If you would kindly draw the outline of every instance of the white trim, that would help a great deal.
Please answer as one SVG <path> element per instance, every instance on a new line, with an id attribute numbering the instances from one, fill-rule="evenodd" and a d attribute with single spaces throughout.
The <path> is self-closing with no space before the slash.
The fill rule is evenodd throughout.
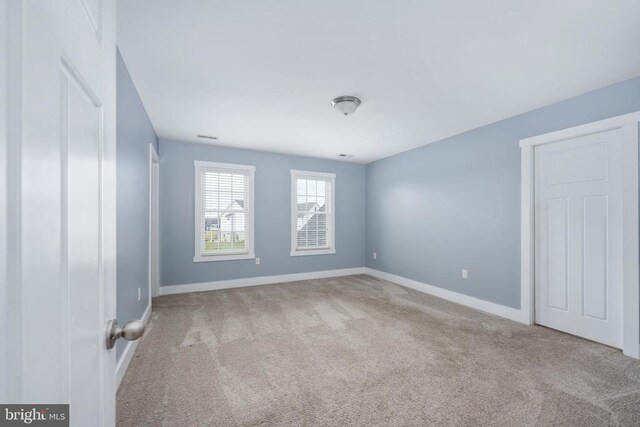
<path id="1" fill-rule="evenodd" d="M 533 235 L 534 225 L 534 213 L 532 209 L 535 205 L 534 200 L 534 196 L 533 185 L 534 179 L 533 148 L 523 146 L 521 160 L 521 291 L 521 303 L 520 307 L 524 317 L 529 325 L 534 325 L 534 315 L 535 311 L 534 306 L 534 290 L 532 285 L 534 282 L 534 254 L 535 256 L 534 244 L 535 240 Z"/>
<path id="2" fill-rule="evenodd" d="M 362 274 L 366 271 L 364 267 L 342 269 L 290 274 L 226 280 L 189 284 L 166 286 L 160 287 L 160 295 L 168 295 L 185 293 L 209 291 L 271 284 L 297 281 L 318 279 Z"/>
<path id="3" fill-rule="evenodd" d="M 153 249 L 152 244 L 154 241 L 159 245 L 159 224 L 154 230 L 152 219 L 153 221 L 153 211 L 155 207 L 153 201 L 153 195 L 154 187 L 153 176 L 154 164 L 159 164 L 160 161 L 159 156 L 153 144 L 154 143 L 149 143 L 149 223 L 149 236 L 148 255 L 149 259 L 148 268 L 148 280 L 149 284 L 148 289 L 148 295 L 150 302 L 153 297 L 158 295 L 159 289 L 159 278 L 157 274 L 151 274 L 154 267 L 159 270 L 159 266 L 153 264 Z M 156 279 L 156 283 L 151 282 L 154 276 Z M 159 196 L 159 187 L 158 189 L 158 198 Z"/>
<path id="4" fill-rule="evenodd" d="M 101 237 L 102 243 L 101 256 L 102 273 L 101 290 L 101 301 L 99 318 L 103 322 L 103 329 L 98 333 L 105 333 L 107 320 L 116 318 L 117 298 L 117 156 L 116 129 L 116 51 L 116 5 L 109 2 L 102 2 L 102 26 L 104 30 L 102 36 L 103 45 L 102 50 L 103 61 L 102 96 L 103 107 L 101 169 L 102 176 L 101 189 Z M 107 426 L 115 423 L 115 412 L 116 408 L 115 395 L 117 388 L 114 371 L 116 351 L 107 351 L 107 356 L 103 357 L 102 375 L 103 379 L 101 394 L 102 403 L 101 408 L 103 425 Z"/>
<path id="5" fill-rule="evenodd" d="M 242 170 L 251 171 L 255 171 L 256 167 L 252 165 L 248 165 L 234 164 L 215 162 L 201 161 L 194 161 L 194 166 L 199 167 L 213 168 L 220 169 Z"/>
<path id="6" fill-rule="evenodd" d="M 335 179 L 336 175 L 335 173 L 328 173 L 322 172 L 308 171 L 296 170 L 292 170 L 290 171 L 291 175 L 300 175 L 310 177 L 332 178 Z"/>
<path id="7" fill-rule="evenodd" d="M 240 253 L 236 254 L 231 253 L 226 255 L 220 255 L 198 256 L 193 256 L 193 262 L 204 262 L 225 261 L 238 260 L 255 259 L 255 254 L 251 253 L 250 255 L 245 252 Z"/>
<path id="8" fill-rule="evenodd" d="M 316 249 L 306 250 L 302 249 L 294 251 L 293 250 L 290 252 L 290 256 L 301 256 L 318 255 L 335 254 L 336 252 L 335 248 L 327 248 L 325 249 Z"/>
<path id="9" fill-rule="evenodd" d="M 255 224 L 254 220 L 255 218 L 255 166 L 201 161 L 194 161 L 194 176 L 195 180 L 194 195 L 195 202 L 194 239 L 194 253 L 193 262 L 201 262 L 222 261 L 255 259 L 255 254 L 254 250 L 255 246 L 254 236 Z M 247 250 L 240 253 L 216 254 L 201 254 L 200 238 L 201 236 L 200 229 L 202 209 L 201 184 L 201 172 L 202 168 L 207 168 L 226 169 L 232 171 L 248 171 L 248 198 L 249 209 L 246 216 L 245 226 L 248 232 Z"/>
<path id="10" fill-rule="evenodd" d="M 636 112 L 521 140 L 520 145 L 521 149 L 521 309 L 528 324 L 533 324 L 535 315 L 534 300 L 534 282 L 535 252 L 533 246 L 535 234 L 534 223 L 535 214 L 534 191 L 534 150 L 536 146 L 619 128 L 623 128 L 623 232 L 625 237 L 623 247 L 623 353 L 634 358 L 640 358 L 639 249 L 638 210 L 638 123 L 640 123 L 640 112 Z"/>
<path id="11" fill-rule="evenodd" d="M 291 170 L 291 243 L 290 256 L 305 256 L 335 254 L 336 252 L 335 232 L 336 214 L 335 198 L 336 190 L 335 180 L 336 175 L 332 173 L 315 172 L 311 171 Z M 298 212 L 297 205 L 297 189 L 296 180 L 299 178 L 308 178 L 321 180 L 325 180 L 330 183 L 330 189 L 331 193 L 327 213 L 329 217 L 330 237 L 330 245 L 325 248 L 297 249 L 297 216 Z"/>
<path id="12" fill-rule="evenodd" d="M 0 82 L 0 282 L 7 285 L 0 287 L 0 342 L 7 343 L 11 342 L 12 335 L 9 329 L 14 326 L 10 306 L 14 305 L 16 301 L 11 301 L 10 294 L 11 283 L 9 279 L 7 260 L 9 250 L 8 231 L 8 209 L 9 191 L 8 180 L 10 175 L 8 166 L 9 142 L 10 137 L 8 123 L 9 116 L 8 107 L 9 82 L 16 84 L 9 77 L 9 69 L 16 66 L 7 66 L 13 58 L 13 52 L 17 46 L 9 47 L 8 42 L 9 31 L 5 30 L 0 32 L 0 49 L 1 55 Z M 11 389 L 9 381 L 9 371 L 11 367 L 9 361 L 12 351 L 9 347 L 14 347 L 19 344 L 15 342 L 11 345 L 3 345 L 0 349 L 0 401 L 10 403 L 9 397 Z M 11 27 L 9 21 L 9 7 L 8 2 L 1 2 L 0 7 L 0 27 L 6 29 Z M 13 104 L 11 109 L 20 109 L 20 105 Z"/>
<path id="13" fill-rule="evenodd" d="M 117 362 L 116 369 L 116 390 L 118 389 L 123 379 L 136 350 L 140 340 L 144 338 L 140 338 L 139 340 L 132 341 L 128 341 L 124 350 Z M 151 315 L 152 311 L 151 298 L 141 320 L 144 322 L 145 326 L 147 325 Z"/>
<path id="14" fill-rule="evenodd" d="M 519 144 L 521 148 L 535 146 L 573 138 L 606 131 L 624 127 L 631 124 L 640 122 L 640 111 L 636 112 L 630 113 L 581 125 L 527 138 L 520 140 Z"/>
<path id="15" fill-rule="evenodd" d="M 388 281 L 416 290 L 420 292 L 434 296 L 465 306 L 521 323 L 527 323 L 524 318 L 521 310 L 480 299 L 410 279 L 374 269 L 365 267 L 365 274 L 384 280 Z"/>
<path id="16" fill-rule="evenodd" d="M 638 181 L 638 123 L 640 123 L 640 113 L 632 123 L 623 126 L 623 210 L 623 331 L 623 353 L 634 358 L 640 358 L 640 320 L 639 245 L 638 202 Z"/>

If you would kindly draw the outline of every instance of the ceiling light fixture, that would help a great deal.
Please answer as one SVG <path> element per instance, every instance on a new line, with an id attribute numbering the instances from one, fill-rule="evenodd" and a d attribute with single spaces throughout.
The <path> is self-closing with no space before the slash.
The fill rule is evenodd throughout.
<path id="1" fill-rule="evenodd" d="M 333 99 L 331 103 L 332 107 L 334 108 L 346 116 L 355 112 L 360 105 L 362 101 L 358 98 L 353 96 L 340 96 Z"/>

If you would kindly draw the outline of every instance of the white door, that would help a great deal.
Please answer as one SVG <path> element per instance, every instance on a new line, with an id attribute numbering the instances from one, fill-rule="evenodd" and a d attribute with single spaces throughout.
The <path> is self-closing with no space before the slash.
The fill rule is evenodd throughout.
<path id="1" fill-rule="evenodd" d="M 2 4 L 2 30 L 8 34 L 8 40 L 0 39 L 0 53 L 8 65 L 7 79 L 3 81 L 3 106 L 7 111 L 1 150 L 6 168 L 0 171 L 6 180 L 6 203 L 0 206 L 0 222 L 7 235 L 0 252 L 8 258 L 0 274 L 6 281 L 6 317 L 3 329 L 11 345 L 5 356 L 6 402 L 26 404 L 70 403 L 70 419 L 73 426 L 115 425 L 115 351 L 105 349 L 106 321 L 115 316 L 115 2 L 107 0 L 4 0 Z"/>
<path id="2" fill-rule="evenodd" d="M 587 135 L 539 146 L 535 150 L 536 261 L 535 282 L 535 313 L 536 323 L 622 349 L 623 334 L 622 301 L 623 284 L 622 233 L 622 146 L 623 130 L 618 129 Z"/>

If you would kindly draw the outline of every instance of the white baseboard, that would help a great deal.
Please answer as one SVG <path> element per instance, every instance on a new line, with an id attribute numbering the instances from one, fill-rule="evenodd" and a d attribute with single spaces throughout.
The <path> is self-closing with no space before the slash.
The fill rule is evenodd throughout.
<path id="1" fill-rule="evenodd" d="M 117 363 L 116 370 L 116 389 L 119 387 L 130 363 L 132 359 L 139 342 L 139 340 L 134 341 L 127 341 L 125 349 Z M 147 325 L 149 319 L 152 311 L 152 305 L 150 300 L 141 320 Z"/>
<path id="2" fill-rule="evenodd" d="M 335 277 L 362 274 L 366 271 L 364 267 L 358 268 L 352 268 L 311 272 L 280 275 L 266 276 L 238 279 L 178 285 L 164 286 L 160 286 L 160 295 L 166 295 L 217 290 L 270 284 L 297 281 Z"/>
<path id="3" fill-rule="evenodd" d="M 160 286 L 160 295 L 166 295 L 217 290 L 287 282 L 345 276 L 359 274 L 368 274 L 374 277 L 393 282 L 410 288 L 466 306 L 522 323 L 528 324 L 520 310 L 476 298 L 392 274 L 366 267 L 343 269 L 258 277 L 189 284 L 166 286 Z"/>
<path id="4" fill-rule="evenodd" d="M 523 317 L 521 310 L 483 300 L 473 297 L 427 284 L 367 267 L 365 273 L 377 278 L 393 282 L 406 287 L 428 294 L 456 303 L 502 317 L 522 323 L 529 324 Z"/>

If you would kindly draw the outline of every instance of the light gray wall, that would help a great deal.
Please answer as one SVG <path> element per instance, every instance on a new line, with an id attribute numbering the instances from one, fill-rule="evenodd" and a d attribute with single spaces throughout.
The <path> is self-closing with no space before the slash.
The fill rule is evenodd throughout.
<path id="1" fill-rule="evenodd" d="M 160 139 L 160 194 L 161 282 L 162 286 L 198 283 L 221 280 L 358 267 L 364 266 L 364 232 L 365 166 L 360 164 L 285 155 L 193 143 L 170 141 Z M 256 166 L 255 179 L 255 254 L 262 260 L 259 266 L 253 260 L 218 261 L 194 263 L 194 160 L 252 165 Z M 336 255 L 301 256 L 290 257 L 290 226 L 291 216 L 290 169 L 336 173 Z"/>
<path id="2" fill-rule="evenodd" d="M 141 318 L 149 302 L 148 288 L 149 236 L 149 144 L 158 145 L 158 140 L 148 116 L 121 56 L 118 50 L 117 57 L 117 319 L 121 324 L 129 320 Z M 117 358 L 121 356 L 126 343 L 119 339 L 117 346 Z M 138 301 L 138 288 L 141 288 L 142 299 Z"/>
<path id="3" fill-rule="evenodd" d="M 618 84 L 495 123 L 369 164 L 366 168 L 367 197 L 366 236 L 366 266 L 518 309 L 520 305 L 520 157 L 519 140 L 528 137 L 640 110 L 640 76 Z M 460 279 L 463 267 L 469 270 L 468 280 Z M 371 257 L 375 250 L 378 256 L 376 260 Z"/>

